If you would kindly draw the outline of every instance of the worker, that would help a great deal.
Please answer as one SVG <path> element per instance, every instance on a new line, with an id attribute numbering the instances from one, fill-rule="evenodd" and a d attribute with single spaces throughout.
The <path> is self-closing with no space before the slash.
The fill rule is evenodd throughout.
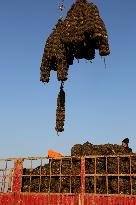
<path id="1" fill-rule="evenodd" d="M 122 141 L 122 147 L 128 152 L 132 152 L 132 150 L 133 149 L 129 148 L 128 143 L 129 145 L 129 140 L 130 139 L 126 138 Z"/>

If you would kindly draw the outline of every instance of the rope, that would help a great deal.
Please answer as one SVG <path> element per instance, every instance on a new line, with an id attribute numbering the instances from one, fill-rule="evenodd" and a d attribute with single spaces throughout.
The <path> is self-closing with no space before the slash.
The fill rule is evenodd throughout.
<path id="1" fill-rule="evenodd" d="M 65 7 L 64 6 L 64 0 L 61 0 L 59 8 L 61 13 L 60 18 L 61 20 L 63 17 L 63 12 Z"/>

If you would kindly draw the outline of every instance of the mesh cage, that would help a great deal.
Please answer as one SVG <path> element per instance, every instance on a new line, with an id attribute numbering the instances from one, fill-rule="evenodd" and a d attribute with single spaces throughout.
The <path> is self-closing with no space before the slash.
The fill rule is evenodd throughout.
<path id="1" fill-rule="evenodd" d="M 44 157 L 40 157 L 17 159 L 0 159 L 0 205 L 6 204 L 11 205 L 15 204 L 26 205 L 30 204 L 34 205 L 46 205 L 44 204 L 53 205 L 92 205 L 97 204 L 102 205 L 127 204 L 136 205 L 136 155 L 123 155 L 119 156 L 111 155 L 105 156 L 65 157 L 50 158 Z"/>

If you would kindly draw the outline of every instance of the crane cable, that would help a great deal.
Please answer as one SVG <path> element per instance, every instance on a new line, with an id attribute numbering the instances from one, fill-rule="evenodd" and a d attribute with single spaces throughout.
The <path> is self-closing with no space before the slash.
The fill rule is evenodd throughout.
<path id="1" fill-rule="evenodd" d="M 61 13 L 60 18 L 61 20 L 63 17 L 63 12 L 65 7 L 64 6 L 64 0 L 61 0 L 59 7 Z"/>

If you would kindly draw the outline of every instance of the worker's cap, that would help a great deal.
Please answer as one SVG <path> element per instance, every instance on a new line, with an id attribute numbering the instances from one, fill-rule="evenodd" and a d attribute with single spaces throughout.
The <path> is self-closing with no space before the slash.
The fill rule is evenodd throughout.
<path id="1" fill-rule="evenodd" d="M 129 139 L 127 138 L 126 138 L 121 142 L 128 144 L 129 143 Z"/>

